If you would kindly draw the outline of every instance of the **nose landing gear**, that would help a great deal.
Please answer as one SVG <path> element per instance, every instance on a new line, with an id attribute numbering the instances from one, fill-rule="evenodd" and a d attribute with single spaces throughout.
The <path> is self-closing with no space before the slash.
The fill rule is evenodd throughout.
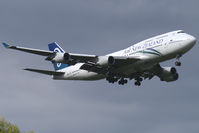
<path id="1" fill-rule="evenodd" d="M 181 66 L 181 62 L 180 61 L 176 61 L 175 64 L 177 66 Z"/>
<path id="2" fill-rule="evenodd" d="M 175 65 L 177 66 L 181 66 L 180 57 L 183 55 L 180 54 L 176 56 L 176 60 Z"/>

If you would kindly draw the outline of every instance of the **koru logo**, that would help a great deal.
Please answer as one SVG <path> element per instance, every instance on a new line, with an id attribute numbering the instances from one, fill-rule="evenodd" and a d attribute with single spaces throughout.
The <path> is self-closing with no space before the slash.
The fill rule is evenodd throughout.
<path id="1" fill-rule="evenodd" d="M 54 51 L 54 52 L 61 53 L 62 53 L 59 48 L 55 48 Z M 56 63 L 57 67 L 60 68 L 61 67 L 61 63 Z"/>

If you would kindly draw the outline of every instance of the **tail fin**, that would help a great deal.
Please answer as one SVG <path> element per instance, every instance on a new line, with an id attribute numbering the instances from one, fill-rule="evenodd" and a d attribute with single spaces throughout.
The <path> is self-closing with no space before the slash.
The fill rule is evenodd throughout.
<path id="1" fill-rule="evenodd" d="M 52 42 L 54 43 L 48 44 L 48 46 L 50 51 L 52 51 L 60 53 L 65 53 L 65 52 L 56 42 Z M 59 63 L 53 63 L 54 67 L 54 69 L 57 70 L 55 71 L 60 70 L 64 68 L 68 67 L 68 65 L 67 64 Z"/>

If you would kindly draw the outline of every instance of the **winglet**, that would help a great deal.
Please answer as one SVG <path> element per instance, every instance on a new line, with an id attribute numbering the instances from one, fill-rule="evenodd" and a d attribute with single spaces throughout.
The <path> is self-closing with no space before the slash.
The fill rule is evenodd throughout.
<path id="1" fill-rule="evenodd" d="M 2 44 L 5 48 L 9 48 L 11 46 L 9 45 L 8 44 L 3 42 Z"/>

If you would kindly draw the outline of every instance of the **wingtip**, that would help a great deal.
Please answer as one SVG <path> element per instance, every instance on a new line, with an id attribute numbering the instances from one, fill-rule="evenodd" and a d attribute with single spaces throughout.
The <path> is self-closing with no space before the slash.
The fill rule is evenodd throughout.
<path id="1" fill-rule="evenodd" d="M 2 44 L 5 48 L 9 48 L 9 45 L 8 44 L 3 42 Z"/>

